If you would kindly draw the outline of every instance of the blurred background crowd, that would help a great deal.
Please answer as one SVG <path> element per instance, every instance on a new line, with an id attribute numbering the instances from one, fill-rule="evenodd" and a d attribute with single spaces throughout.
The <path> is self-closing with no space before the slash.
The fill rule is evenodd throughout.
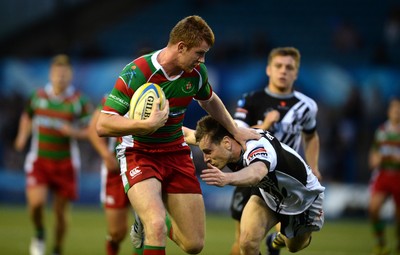
<path id="1" fill-rule="evenodd" d="M 319 131 L 321 142 L 320 169 L 326 183 L 367 184 L 370 176 L 367 164 L 367 155 L 375 129 L 386 117 L 387 103 L 391 96 L 400 96 L 400 2 L 393 0 L 374 1 L 370 0 L 279 1 L 261 0 L 246 1 L 232 0 L 129 0 L 8 0 L 0 2 L 0 106 L 2 110 L 0 121 L 0 174 L 23 172 L 24 154 L 15 152 L 12 145 L 17 131 L 18 120 L 28 96 L 36 88 L 44 86 L 47 81 L 49 58 L 58 53 L 68 53 L 73 60 L 75 74 L 74 85 L 88 96 L 94 105 L 98 104 L 102 96 L 112 88 L 120 70 L 129 62 L 145 51 L 162 47 L 168 40 L 168 32 L 176 22 L 185 16 L 195 14 L 202 16 L 213 29 L 216 36 L 216 43 L 206 57 L 211 82 L 231 113 L 242 93 L 264 87 L 267 83 L 265 68 L 269 51 L 274 47 L 292 46 L 298 48 L 302 55 L 300 73 L 294 88 L 315 99 L 318 104 Z M 83 173 L 98 173 L 101 161 L 89 143 L 82 142 Z M 199 118 L 206 114 L 194 103 L 186 118 L 186 125 L 193 128 Z M 202 157 L 195 157 L 195 161 L 201 161 Z"/>

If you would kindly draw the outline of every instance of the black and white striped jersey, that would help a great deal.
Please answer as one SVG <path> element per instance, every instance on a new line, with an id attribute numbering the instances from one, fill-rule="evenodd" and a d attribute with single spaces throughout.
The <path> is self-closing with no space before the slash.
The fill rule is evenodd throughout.
<path id="1" fill-rule="evenodd" d="M 318 108 L 316 102 L 309 97 L 297 91 L 287 95 L 280 95 L 270 92 L 268 88 L 265 89 L 244 94 L 242 98 L 238 100 L 236 111 L 234 114 L 234 118 L 238 125 L 246 127 L 262 124 L 263 121 L 268 112 L 275 110 L 279 111 L 280 115 L 280 120 L 276 123 L 268 130 L 280 141 L 297 151 L 299 151 L 301 143 L 301 132 L 310 133 L 315 132 L 317 124 L 316 119 Z"/>
<path id="2" fill-rule="evenodd" d="M 269 171 L 267 175 L 256 185 L 259 189 L 265 201 L 269 208 L 278 213 L 289 215 L 295 215 L 304 212 L 317 198 L 325 189 L 319 182 L 315 175 L 312 172 L 310 168 L 298 153 L 290 147 L 280 142 L 272 135 L 267 131 L 263 131 L 259 130 L 263 137 L 258 140 L 251 140 L 247 142 L 246 147 L 242 157 L 243 161 L 236 164 L 236 170 L 239 170 L 257 161 L 263 162 L 267 167 Z"/>

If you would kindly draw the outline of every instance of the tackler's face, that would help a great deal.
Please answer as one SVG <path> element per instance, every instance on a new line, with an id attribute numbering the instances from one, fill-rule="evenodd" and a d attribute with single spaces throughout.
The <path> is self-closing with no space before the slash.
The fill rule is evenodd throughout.
<path id="1" fill-rule="evenodd" d="M 210 136 L 204 136 L 199 142 L 199 147 L 200 149 L 203 153 L 204 161 L 220 169 L 224 168 L 229 162 L 230 158 L 232 158 L 231 151 L 228 144 L 227 144 L 225 139 L 224 139 L 219 143 L 215 143 L 208 137 Z"/>

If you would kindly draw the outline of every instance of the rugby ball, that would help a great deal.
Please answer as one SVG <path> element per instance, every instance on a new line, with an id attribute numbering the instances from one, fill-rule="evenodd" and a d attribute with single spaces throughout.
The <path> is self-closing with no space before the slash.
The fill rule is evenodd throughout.
<path id="1" fill-rule="evenodd" d="M 133 119 L 142 120 L 146 119 L 150 116 L 153 105 L 159 97 L 161 100 L 160 105 L 160 109 L 163 109 L 165 106 L 165 102 L 166 98 L 164 93 L 160 86 L 154 83 L 145 83 L 138 88 L 134 93 L 130 101 L 129 118 Z"/>

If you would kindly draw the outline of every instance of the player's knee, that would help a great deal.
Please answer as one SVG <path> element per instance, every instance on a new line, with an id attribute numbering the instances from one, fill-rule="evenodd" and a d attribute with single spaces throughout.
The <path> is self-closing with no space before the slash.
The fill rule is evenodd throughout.
<path id="1" fill-rule="evenodd" d="M 311 236 L 303 242 L 297 242 L 293 243 L 293 242 L 288 245 L 287 246 L 287 250 L 288 248 L 289 252 L 294 253 L 298 252 L 304 249 L 310 245 L 312 237 Z"/>
<path id="2" fill-rule="evenodd" d="M 191 254 L 198 254 L 203 250 L 204 244 L 204 239 L 198 239 L 197 241 L 193 240 L 190 240 L 190 241 L 186 243 L 182 243 L 182 248 L 186 253 Z"/>
<path id="3" fill-rule="evenodd" d="M 108 233 L 109 236 L 112 241 L 118 243 L 122 241 L 125 237 L 127 233 L 127 229 L 126 228 L 124 229 L 119 229 L 109 230 Z"/>
<path id="4" fill-rule="evenodd" d="M 145 233 L 149 233 L 147 235 L 151 236 L 150 235 L 159 240 L 165 238 L 167 230 L 165 224 L 165 219 L 163 218 L 154 218 L 150 221 L 152 222 L 146 222 L 148 223 L 143 222 L 145 226 Z"/>
<path id="5" fill-rule="evenodd" d="M 246 255 L 248 253 L 253 253 L 257 248 L 259 244 L 255 241 L 250 239 L 250 238 L 243 237 L 243 235 L 241 235 L 240 242 L 240 250 L 245 251 Z"/>
<path id="6" fill-rule="evenodd" d="M 240 246 L 240 250 L 245 251 L 246 255 L 248 253 L 254 253 L 252 252 L 248 252 L 251 251 L 255 251 L 257 247 L 254 242 L 242 242 Z"/>
<path id="7" fill-rule="evenodd" d="M 294 253 L 298 252 L 302 250 L 302 248 L 298 247 L 287 247 L 289 252 Z"/>

